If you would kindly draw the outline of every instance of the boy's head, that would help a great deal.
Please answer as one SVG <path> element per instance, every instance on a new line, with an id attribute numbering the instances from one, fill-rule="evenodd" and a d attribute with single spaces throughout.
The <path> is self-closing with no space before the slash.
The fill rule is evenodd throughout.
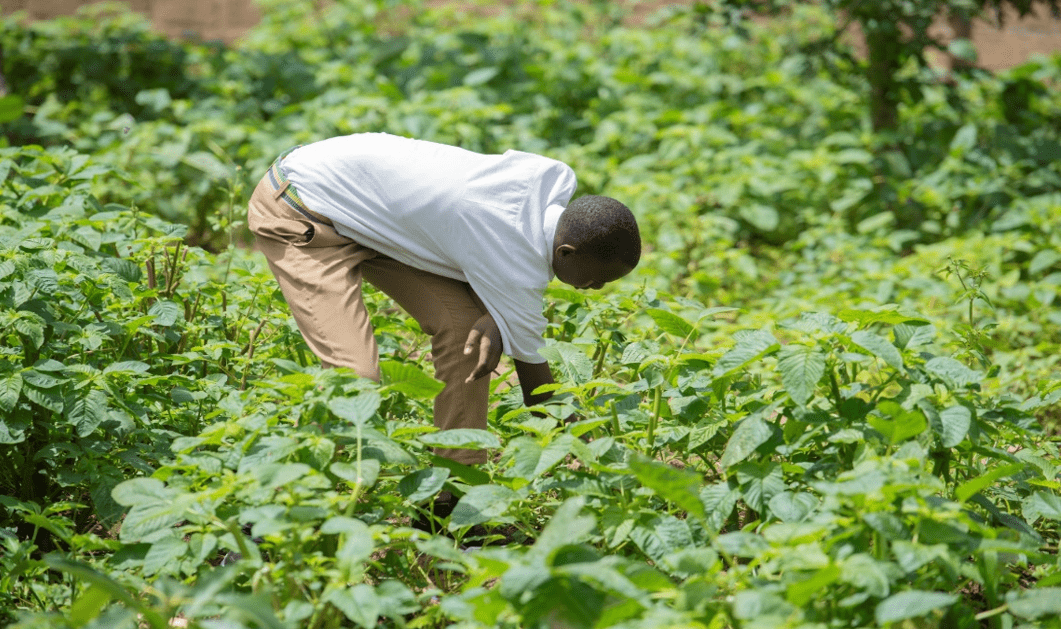
<path id="1" fill-rule="evenodd" d="M 633 214 L 626 206 L 612 198 L 587 194 L 572 201 L 560 216 L 555 233 L 552 268 L 557 278 L 576 288 L 601 288 L 604 284 L 618 279 L 626 275 L 635 268 L 640 258 L 641 248 L 639 230 Z"/>

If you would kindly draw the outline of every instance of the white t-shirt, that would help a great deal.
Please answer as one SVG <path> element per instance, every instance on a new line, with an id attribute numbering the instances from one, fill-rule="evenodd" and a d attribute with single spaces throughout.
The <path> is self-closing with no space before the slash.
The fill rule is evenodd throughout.
<path id="1" fill-rule="evenodd" d="M 552 276 L 552 250 L 556 224 L 577 186 L 572 168 L 554 159 L 512 150 L 500 155 L 484 155 L 455 147 L 380 133 L 367 133 L 331 138 L 295 149 L 280 165 L 308 208 L 332 220 L 338 232 L 385 255 L 425 271 L 469 283 L 498 324 L 506 354 L 527 363 L 545 362 L 538 352 L 544 343 L 543 293 Z"/>

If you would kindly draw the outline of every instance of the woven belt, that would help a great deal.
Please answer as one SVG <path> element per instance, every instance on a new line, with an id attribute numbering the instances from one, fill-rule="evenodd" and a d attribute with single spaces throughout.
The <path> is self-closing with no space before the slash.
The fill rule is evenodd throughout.
<path id="1" fill-rule="evenodd" d="M 314 215 L 305 204 L 294 187 L 280 167 L 281 161 L 290 153 L 302 145 L 298 145 L 283 152 L 273 163 L 269 169 L 267 175 L 276 192 L 275 197 L 283 200 L 291 207 L 315 223 L 326 224 Z"/>

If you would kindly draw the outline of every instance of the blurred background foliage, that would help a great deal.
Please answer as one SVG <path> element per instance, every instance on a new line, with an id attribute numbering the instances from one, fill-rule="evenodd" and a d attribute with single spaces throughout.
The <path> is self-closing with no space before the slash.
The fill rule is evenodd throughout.
<path id="1" fill-rule="evenodd" d="M 928 3 L 770 2 L 729 1 L 664 7 L 655 15 L 631 25 L 622 4 L 595 2 L 556 6 L 549 2 L 474 7 L 406 2 L 334 2 L 323 8 L 278 0 L 262 1 L 263 22 L 237 46 L 172 42 L 152 33 L 143 20 L 112 5 L 92 6 L 75 17 L 25 25 L 10 17 L 3 24 L 4 76 L 28 112 L 2 127 L 9 144 L 67 144 L 92 153 L 139 178 L 143 191 L 174 191 L 141 199 L 142 208 L 191 225 L 191 242 L 216 248 L 220 241 L 211 220 L 231 186 L 247 187 L 275 153 L 290 145 L 357 131 L 385 130 L 491 152 L 515 146 L 569 160 L 581 175 L 582 193 L 598 192 L 630 173 L 642 180 L 625 196 L 644 208 L 664 206 L 668 213 L 724 216 L 734 221 L 737 240 L 781 245 L 809 227 L 840 218 L 849 231 L 894 229 L 906 246 L 991 227 L 1017 200 L 1060 188 L 1055 164 L 1061 154 L 1057 59 L 1043 58 L 995 75 L 964 66 L 958 73 L 932 68 L 925 61 L 927 20 L 945 9 L 966 16 L 991 6 L 964 0 Z M 872 36 L 887 26 L 895 57 L 882 64 L 889 76 L 877 79 L 872 44 L 868 62 L 855 57 L 840 30 L 854 19 Z M 753 9 L 786 15 L 783 19 L 748 21 Z"/>

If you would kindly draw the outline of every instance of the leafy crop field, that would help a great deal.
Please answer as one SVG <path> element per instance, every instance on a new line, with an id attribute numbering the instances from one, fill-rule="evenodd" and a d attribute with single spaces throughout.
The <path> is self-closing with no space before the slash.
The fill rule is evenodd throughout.
<path id="1" fill-rule="evenodd" d="M 623 3 L 538 4 L 468 16 L 453 9 L 346 0 L 318 12 L 295 0 L 266 0 L 264 23 L 236 48 L 165 41 L 116 7 L 29 26 L 6 19 L 0 37 L 10 96 L 0 101 L 0 610 L 0 626 L 28 628 L 641 627 L 1058 627 L 1061 614 L 1061 464 L 1057 457 L 1061 428 L 1061 57 L 1044 58 L 999 74 L 941 76 L 910 68 L 897 132 L 872 133 L 858 61 L 833 38 L 835 23 L 817 9 L 798 7 L 779 21 L 726 30 L 702 9 L 674 7 L 635 27 L 625 26 Z M 382 384 L 319 367 L 301 338 L 264 260 L 250 245 L 243 221 L 249 191 L 276 154 L 292 145 L 341 134 L 378 129 L 490 152 L 518 148 L 568 161 L 579 175 L 580 191 L 623 199 L 637 214 L 647 250 L 638 270 L 601 294 L 550 288 L 545 305 L 557 396 L 532 415 L 504 363 L 492 383 L 490 431 L 434 431 L 430 402 L 441 386 L 432 376 L 425 335 L 381 294 L 366 293 L 382 353 Z M 444 536 L 415 531 L 410 524 L 443 488 L 461 496 Z M 490 463 L 470 469 L 431 455 L 432 447 L 492 447 Z M 471 545 L 476 524 L 489 534 Z"/>

